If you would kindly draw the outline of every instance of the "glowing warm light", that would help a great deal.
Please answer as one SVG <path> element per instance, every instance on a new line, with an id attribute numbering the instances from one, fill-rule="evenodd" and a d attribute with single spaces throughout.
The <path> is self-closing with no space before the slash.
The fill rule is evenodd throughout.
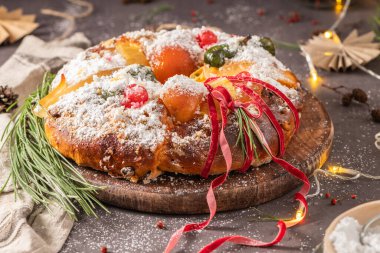
<path id="1" fill-rule="evenodd" d="M 358 176 L 363 175 L 361 173 L 355 170 L 338 166 L 329 166 L 328 171 L 334 174 L 343 174 L 352 175 L 356 177 L 360 177 Z"/>
<path id="2" fill-rule="evenodd" d="M 338 16 L 340 14 L 343 9 L 343 1 L 341 0 L 336 0 L 335 8 L 335 12 Z"/>
<path id="3" fill-rule="evenodd" d="M 297 210 L 296 215 L 296 220 L 299 221 L 303 219 L 303 211 L 301 210 Z"/>
<path id="4" fill-rule="evenodd" d="M 311 69 L 313 70 L 310 70 L 310 77 L 308 81 L 309 81 L 310 85 L 312 90 L 314 91 L 322 84 L 323 80 L 318 74 L 316 70 L 315 69 Z"/>
<path id="5" fill-rule="evenodd" d="M 338 44 L 341 43 L 339 36 L 335 33 L 336 32 L 332 30 L 328 30 L 324 32 L 323 35 L 324 38 L 332 40 L 333 42 Z"/>
<path id="6" fill-rule="evenodd" d="M 317 81 L 319 76 L 318 75 L 317 71 L 313 70 L 315 71 L 311 71 L 310 73 L 311 77 L 313 80 L 313 81 Z"/>
<path id="7" fill-rule="evenodd" d="M 339 173 L 341 168 L 338 166 L 330 166 L 329 169 L 329 171 L 335 174 Z"/>
<path id="8" fill-rule="evenodd" d="M 324 33 L 324 37 L 327 39 L 331 39 L 333 36 L 333 32 L 328 30 L 329 31 L 325 31 Z"/>

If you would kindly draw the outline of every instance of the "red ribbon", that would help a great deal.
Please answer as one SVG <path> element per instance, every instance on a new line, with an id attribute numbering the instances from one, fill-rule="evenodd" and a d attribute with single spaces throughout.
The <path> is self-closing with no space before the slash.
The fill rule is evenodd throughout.
<path id="1" fill-rule="evenodd" d="M 217 113 L 214 101 L 211 93 L 212 91 L 212 87 L 208 85 L 204 85 L 208 88 L 209 92 L 207 99 L 209 110 L 209 115 L 211 123 L 211 135 L 209 151 L 207 159 L 203 169 L 202 168 L 201 175 L 202 177 L 207 178 L 210 170 L 218 149 L 218 141 L 219 129 L 219 125 L 217 117 Z"/>
<path id="2" fill-rule="evenodd" d="M 300 122 L 299 118 L 298 111 L 295 106 L 290 100 L 287 96 L 278 89 L 272 85 L 259 79 L 255 78 L 252 77 L 249 72 L 241 72 L 241 73 L 235 76 L 231 76 L 227 77 L 230 81 L 234 82 L 242 82 L 242 81 L 255 83 L 260 85 L 270 90 L 286 102 L 287 105 L 290 109 L 291 110 L 295 120 L 295 126 L 294 133 L 298 130 Z"/>
<path id="3" fill-rule="evenodd" d="M 243 72 L 236 76 L 226 76 L 233 84 L 239 86 L 252 100 L 248 103 L 243 103 L 235 102 L 227 90 L 223 87 L 212 88 L 209 83 L 221 77 L 210 78 L 204 82 L 210 92 L 208 95 L 208 101 L 212 131 L 209 152 L 205 165 L 201 173 L 202 177 L 207 177 L 218 149 L 218 137 L 221 150 L 226 162 L 226 173 L 215 178 L 211 183 L 206 197 L 210 212 L 209 218 L 201 223 L 197 223 L 187 224 L 173 234 L 164 252 L 169 253 L 175 247 L 183 233 L 191 231 L 204 229 L 209 224 L 216 213 L 217 205 L 214 193 L 214 189 L 224 183 L 227 178 L 232 166 L 232 156 L 230 148 L 224 133 L 224 129 L 227 123 L 227 114 L 229 110 L 233 111 L 237 108 L 242 108 L 252 120 L 250 125 L 262 145 L 272 157 L 272 160 L 285 169 L 294 176 L 300 179 L 304 183 L 300 191 L 295 194 L 295 199 L 300 202 L 300 207 L 304 210 L 301 218 L 296 220 L 290 220 L 285 222 L 280 220 L 277 225 L 279 230 L 275 238 L 270 242 L 264 242 L 249 238 L 237 235 L 220 238 L 204 247 L 200 252 L 204 253 L 211 252 L 226 242 L 230 242 L 243 245 L 259 247 L 266 247 L 274 245 L 281 241 L 285 234 L 286 228 L 296 225 L 306 216 L 308 209 L 306 199 L 306 195 L 309 191 L 310 185 L 308 178 L 304 173 L 287 162 L 273 154 L 263 134 L 254 119 L 262 116 L 262 111 L 267 116 L 276 130 L 279 136 L 280 156 L 285 152 L 284 135 L 281 127 L 269 107 L 261 97 L 241 82 L 252 82 L 260 85 L 272 91 L 284 100 L 292 111 L 295 119 L 296 130 L 299 126 L 299 122 L 298 111 L 289 99 L 283 93 L 273 86 L 258 79 L 252 78 L 248 72 Z M 241 169 L 243 172 L 247 170 L 252 162 L 253 152 L 251 145 L 247 145 L 246 158 Z M 214 97 L 219 103 L 222 121 L 220 133 Z M 255 106 L 259 113 L 252 115 L 248 109 L 251 105 Z M 243 132 L 246 143 L 249 142 L 247 132 Z"/>
<path id="4" fill-rule="evenodd" d="M 219 247 L 223 244 L 227 242 L 231 242 L 235 244 L 250 246 L 255 247 L 269 247 L 274 245 L 281 241 L 285 235 L 286 231 L 286 226 L 284 222 L 283 221 L 279 221 L 276 226 L 280 229 L 279 230 L 275 238 L 270 242 L 264 242 L 257 240 L 252 239 L 250 238 L 237 235 L 232 236 L 228 236 L 220 238 L 207 245 L 198 252 L 201 253 L 208 253 L 213 251 Z"/>

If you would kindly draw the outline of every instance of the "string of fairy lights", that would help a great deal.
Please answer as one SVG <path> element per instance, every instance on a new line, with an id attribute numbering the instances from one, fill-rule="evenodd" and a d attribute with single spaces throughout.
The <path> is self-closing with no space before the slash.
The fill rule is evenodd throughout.
<path id="1" fill-rule="evenodd" d="M 380 132 L 376 134 L 375 137 L 375 144 L 376 148 L 380 150 Z"/>
<path id="2" fill-rule="evenodd" d="M 323 35 L 326 39 L 330 39 L 338 43 L 340 40 L 338 36 L 335 31 L 344 19 L 345 18 L 351 2 L 351 0 L 347 0 L 344 5 L 343 7 L 342 2 L 342 0 L 336 0 L 335 11 L 335 12 L 340 14 L 337 19 L 323 34 Z M 323 82 L 323 78 L 319 76 L 319 75 L 314 65 L 311 57 L 309 53 L 306 52 L 302 46 L 300 48 L 302 53 L 304 56 L 307 63 L 307 65 L 309 69 L 310 76 L 308 80 L 312 88 L 315 88 L 319 86 Z"/>
<path id="3" fill-rule="evenodd" d="M 320 179 L 319 181 L 318 175 L 323 175 L 343 180 L 348 180 L 352 181 L 361 178 L 366 178 L 374 180 L 380 180 L 380 176 L 376 176 L 361 172 L 357 170 L 335 165 L 331 165 L 324 169 L 320 168 L 314 171 L 313 176 L 316 187 L 316 191 L 313 193 L 306 196 L 307 199 L 309 199 L 320 195 L 321 189 Z M 332 26 L 322 34 L 326 39 L 330 39 L 338 43 L 340 40 L 338 36 L 335 31 L 340 24 L 346 16 L 351 2 L 351 0 L 347 0 L 343 5 L 343 0 L 336 0 L 335 11 L 339 16 Z M 308 80 L 312 88 L 317 87 L 322 84 L 323 80 L 319 75 L 313 63 L 311 56 L 301 47 L 301 52 L 305 58 L 310 74 Z M 361 70 L 374 77 L 380 80 L 380 75 L 379 75 L 359 64 L 354 62 L 355 66 Z M 375 144 L 376 148 L 380 150 L 380 132 L 375 135 Z M 295 217 L 296 220 L 301 219 L 303 215 L 303 210 L 298 210 Z"/>

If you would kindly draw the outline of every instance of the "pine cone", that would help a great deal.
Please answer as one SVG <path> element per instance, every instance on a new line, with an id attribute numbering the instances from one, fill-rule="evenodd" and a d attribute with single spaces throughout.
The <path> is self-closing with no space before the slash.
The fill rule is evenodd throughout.
<path id="1" fill-rule="evenodd" d="M 343 106 L 349 106 L 351 103 L 353 96 L 353 94 L 351 93 L 345 93 L 342 97 L 341 101 Z"/>
<path id="2" fill-rule="evenodd" d="M 353 94 L 353 98 L 357 101 L 361 103 L 366 103 L 368 99 L 366 92 L 361 89 L 357 88 L 358 89 L 353 89 L 352 94 Z"/>
<path id="3" fill-rule="evenodd" d="M 374 122 L 376 122 L 380 123 L 380 109 L 378 108 L 379 109 L 374 109 L 371 111 L 371 115 Z"/>
<path id="4" fill-rule="evenodd" d="M 18 95 L 13 92 L 8 86 L 0 86 L 0 113 L 4 113 L 9 107 L 17 101 L 18 97 Z M 13 107 L 14 108 L 18 107 L 17 106 L 17 105 Z"/>

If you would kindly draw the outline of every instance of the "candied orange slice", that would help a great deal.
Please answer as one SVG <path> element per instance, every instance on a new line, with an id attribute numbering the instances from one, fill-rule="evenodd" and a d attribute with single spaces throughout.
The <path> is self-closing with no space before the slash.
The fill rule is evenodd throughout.
<path id="1" fill-rule="evenodd" d="M 163 48 L 160 52 L 155 55 L 153 55 L 151 59 L 151 63 L 152 69 L 158 81 L 165 83 L 167 79 L 175 75 L 180 74 L 188 76 L 196 69 L 196 64 L 187 50 L 177 46 L 175 47 L 167 47 Z"/>
<path id="2" fill-rule="evenodd" d="M 232 98 L 236 99 L 237 95 L 236 89 L 232 83 L 226 78 L 219 78 L 209 84 L 214 88 L 220 86 L 224 87 L 229 93 L 232 97 Z"/>
<path id="3" fill-rule="evenodd" d="M 74 91 L 85 85 L 87 83 L 91 83 L 93 80 L 93 75 L 84 80 L 81 81 L 76 84 L 69 86 L 67 84 L 64 74 L 62 74 L 61 77 L 60 83 L 46 96 L 39 101 L 40 106 L 42 107 L 40 111 L 36 113 L 37 116 L 44 117 L 46 116 L 46 112 L 48 107 L 58 101 L 60 97 L 64 95 Z M 114 71 L 118 69 L 119 68 L 115 68 L 115 69 L 104 70 L 97 73 L 95 75 L 99 77 L 109 75 L 113 73 Z"/>
<path id="4" fill-rule="evenodd" d="M 190 77 L 199 82 L 203 82 L 206 80 L 211 77 L 222 76 L 233 76 L 238 74 L 244 71 L 248 71 L 251 66 L 254 65 L 250 62 L 244 61 L 240 62 L 230 62 L 219 68 L 211 67 L 209 65 L 205 65 L 194 72 L 190 75 Z"/>
<path id="5" fill-rule="evenodd" d="M 231 62 L 224 65 L 220 68 L 219 69 L 220 75 L 229 76 L 233 76 L 238 74 L 244 71 L 248 71 L 249 69 L 253 64 L 252 62 L 244 61 L 240 62 Z"/>
<path id="6" fill-rule="evenodd" d="M 297 88 L 299 82 L 296 76 L 290 71 L 286 70 L 287 71 L 283 71 L 283 76 L 285 77 L 277 80 L 277 81 L 281 83 L 283 85 L 288 87 L 289 88 Z"/>
<path id="7" fill-rule="evenodd" d="M 243 61 L 241 62 L 230 62 L 219 68 L 211 67 L 207 65 L 200 68 L 191 74 L 190 77 L 199 82 L 203 82 L 211 77 L 224 76 L 234 76 L 244 71 L 247 71 L 252 66 L 252 62 Z M 240 101 L 245 101 L 248 99 L 242 93 L 238 93 L 236 89 L 232 83 L 226 78 L 221 78 L 209 83 L 213 87 L 221 86 L 226 88 L 232 97 Z"/>
<path id="8" fill-rule="evenodd" d="M 122 37 L 114 43 L 116 44 L 115 45 L 116 51 L 122 55 L 126 61 L 128 65 L 134 64 L 138 64 L 146 66 L 149 66 L 149 63 L 145 56 L 145 55 L 139 43 L 135 41 L 128 39 L 124 37 Z"/>
<path id="9" fill-rule="evenodd" d="M 171 115 L 175 117 L 176 120 L 182 122 L 186 122 L 194 118 L 195 113 L 199 106 L 202 101 L 203 95 L 201 94 L 196 94 L 184 93 L 177 90 L 170 89 L 163 95 L 162 100 L 165 106 Z M 187 104 L 184 107 L 184 101 Z"/>

